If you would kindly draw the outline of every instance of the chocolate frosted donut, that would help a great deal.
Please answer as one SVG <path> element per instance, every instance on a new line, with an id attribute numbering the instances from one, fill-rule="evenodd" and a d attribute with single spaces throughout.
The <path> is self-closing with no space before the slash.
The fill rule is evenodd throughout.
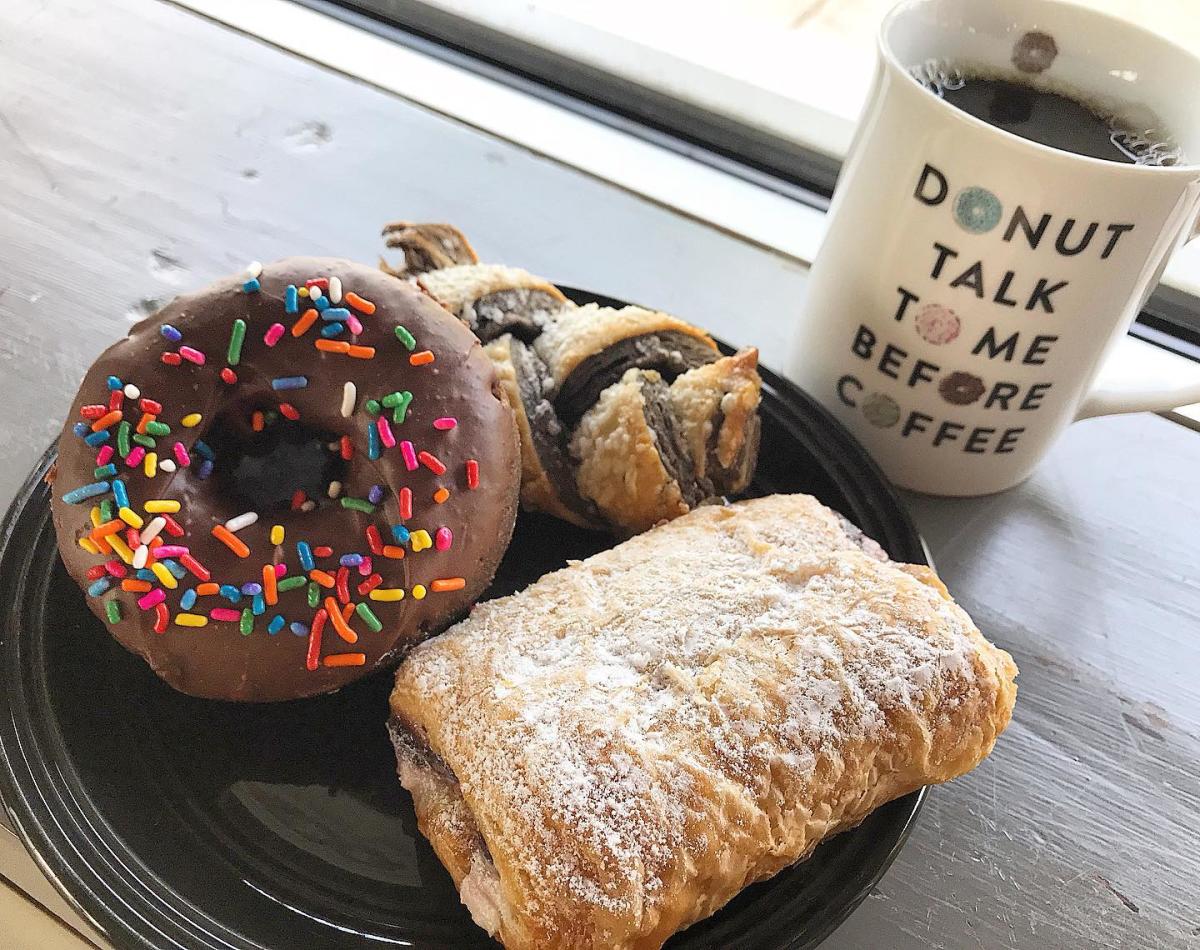
<path id="1" fill-rule="evenodd" d="M 101 355 L 85 378 L 60 441 L 51 501 L 61 554 L 71 576 L 86 590 L 89 606 L 124 646 L 144 657 L 158 675 L 180 691 L 202 697 L 250 701 L 283 700 L 332 691 L 382 665 L 462 613 L 488 585 L 512 533 L 519 486 L 519 446 L 514 420 L 491 363 L 470 331 L 418 290 L 369 267 L 334 259 L 291 258 L 178 298 Z"/>

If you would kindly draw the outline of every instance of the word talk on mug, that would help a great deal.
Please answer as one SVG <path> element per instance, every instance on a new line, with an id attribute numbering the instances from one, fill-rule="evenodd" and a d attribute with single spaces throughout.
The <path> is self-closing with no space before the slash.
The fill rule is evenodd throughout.
<path id="1" fill-rule="evenodd" d="M 901 438 L 926 440 L 930 445 L 973 454 L 1013 453 L 1025 428 L 1022 415 L 1041 410 L 1053 381 L 1018 382 L 1005 378 L 1004 366 L 1052 366 L 1059 337 L 1053 325 L 1070 293 L 1070 282 L 1045 272 L 1000 271 L 972 254 L 960 235 L 950 231 L 944 240 L 934 240 L 924 254 L 914 254 L 914 267 L 925 268 L 919 279 L 935 290 L 922 296 L 899 283 L 889 326 L 909 322 L 921 340 L 933 347 L 946 346 L 963 336 L 971 342 L 969 355 L 955 356 L 952 367 L 911 353 L 882 330 L 861 323 L 854 332 L 849 351 L 864 364 L 859 372 L 844 374 L 836 383 L 837 397 L 844 405 L 861 411 L 871 425 L 896 431 Z M 994 193 L 980 186 L 967 186 L 953 193 L 947 176 L 933 164 L 925 164 L 916 182 L 911 199 L 927 207 L 947 207 L 950 220 L 969 235 L 982 235 L 1002 226 L 1002 241 L 1025 245 L 1042 261 L 1093 253 L 1101 260 L 1110 259 L 1134 224 L 1082 220 L 1033 211 L 1019 204 L 1009 213 Z M 948 408 L 945 417 L 902 407 L 901 402 L 871 384 L 881 375 L 914 391 L 933 386 Z M 1041 318 L 1027 329 L 999 329 L 988 314 L 1015 313 Z M 953 408 L 973 407 L 970 423 L 954 418 Z M 996 416 L 994 425 L 974 424 L 979 410 Z M 969 324 L 958 315 L 971 307 Z"/>

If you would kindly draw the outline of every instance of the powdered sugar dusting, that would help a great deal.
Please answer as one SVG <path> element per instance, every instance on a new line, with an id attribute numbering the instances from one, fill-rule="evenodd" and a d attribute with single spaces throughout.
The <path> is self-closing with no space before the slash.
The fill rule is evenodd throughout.
<path id="1" fill-rule="evenodd" d="M 548 575 L 523 593 L 479 606 L 466 622 L 416 649 L 400 670 L 393 705 L 405 720 L 417 723 L 456 775 L 489 849 L 525 913 L 548 920 L 566 903 L 604 928 L 653 929 L 674 893 L 716 862 L 731 881 L 715 908 L 745 883 L 801 857 L 825 832 L 862 818 L 845 809 L 875 806 L 880 775 L 896 774 L 886 798 L 942 776 L 936 763 L 962 760 L 959 734 L 979 735 L 974 720 L 992 712 L 1015 671 L 1006 655 L 989 646 L 960 608 L 918 579 L 862 552 L 835 515 L 806 496 L 778 496 L 724 508 L 703 508 L 567 570 Z M 830 788 L 861 774 L 869 785 L 844 788 L 845 802 L 825 801 Z M 896 759 L 898 741 L 912 756 Z"/>

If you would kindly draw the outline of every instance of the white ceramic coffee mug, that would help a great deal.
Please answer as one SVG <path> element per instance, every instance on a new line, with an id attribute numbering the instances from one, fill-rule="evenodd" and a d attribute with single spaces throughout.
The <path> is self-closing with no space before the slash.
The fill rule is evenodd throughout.
<path id="1" fill-rule="evenodd" d="M 895 484 L 933 494 L 976 495 L 1008 488 L 1027 477 L 1057 435 L 1075 419 L 1112 412 L 1168 408 L 1200 400 L 1200 376 L 1186 376 L 1183 384 L 1156 375 L 1119 388 L 1105 384 L 1099 371 L 1156 285 L 1168 257 L 1194 230 L 1200 205 L 1200 164 L 1154 167 L 1108 162 L 1050 148 L 995 128 L 939 99 L 913 78 L 910 68 L 934 59 L 1015 75 L 1014 57 L 1033 55 L 1031 82 L 1053 90 L 1086 92 L 1092 100 L 1152 109 L 1181 146 L 1185 161 L 1200 161 L 1200 61 L 1170 43 L 1119 20 L 1051 0 L 912 0 L 896 8 L 881 24 L 877 75 L 830 208 L 828 230 L 812 270 L 791 364 L 792 377 L 853 429 Z"/>

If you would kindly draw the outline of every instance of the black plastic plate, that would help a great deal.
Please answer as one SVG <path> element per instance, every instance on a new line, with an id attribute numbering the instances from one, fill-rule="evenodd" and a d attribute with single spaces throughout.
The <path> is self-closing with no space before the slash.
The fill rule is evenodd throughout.
<path id="1" fill-rule="evenodd" d="M 0 536 L 0 796 L 29 848 L 67 897 L 118 947 L 253 948 L 494 947 L 460 904 L 450 879 L 417 829 L 410 800 L 397 781 L 385 724 L 390 676 L 378 675 L 328 697 L 261 707 L 196 700 L 174 692 L 108 636 L 59 562 L 43 476 L 55 457 L 52 449 L 33 472 L 9 511 Z M 670 948 L 809 948 L 827 936 L 865 897 L 901 848 L 923 799 L 923 792 L 889 803 L 858 827 L 823 844 L 808 861 L 748 889 L 722 911 L 671 940 Z M 924 562 L 922 542 L 898 499 L 860 446 L 806 394 L 764 370 L 762 452 L 753 493 L 810 492 L 851 518 L 898 560 Z M 612 542 L 541 516 L 522 514 L 513 546 L 488 596 L 506 594 Z M 567 290 L 576 300 L 619 304 L 604 297 Z"/>

